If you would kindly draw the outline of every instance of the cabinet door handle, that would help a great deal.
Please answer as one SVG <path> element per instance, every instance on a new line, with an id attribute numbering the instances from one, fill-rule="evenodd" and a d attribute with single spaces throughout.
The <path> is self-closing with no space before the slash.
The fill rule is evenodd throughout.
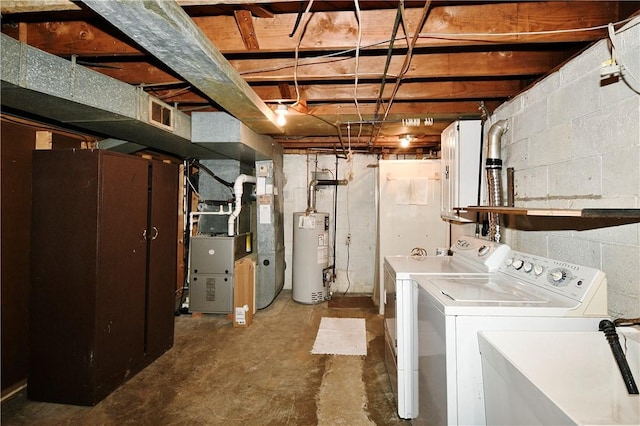
<path id="1" fill-rule="evenodd" d="M 154 233 L 152 237 L 151 236 L 151 240 L 155 240 L 158 236 L 159 233 L 157 227 L 153 226 L 152 228 L 153 228 Z"/>

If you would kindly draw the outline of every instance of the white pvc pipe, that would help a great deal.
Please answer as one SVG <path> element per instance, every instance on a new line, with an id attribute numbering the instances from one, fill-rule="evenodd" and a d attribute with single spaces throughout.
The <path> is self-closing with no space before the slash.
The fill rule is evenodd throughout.
<path id="1" fill-rule="evenodd" d="M 235 205 L 234 211 L 230 215 L 228 221 L 228 235 L 233 236 L 235 232 L 235 220 L 239 215 L 241 211 L 242 206 L 243 184 L 246 183 L 256 183 L 256 177 L 248 175 L 242 174 L 236 178 L 234 185 Z"/>

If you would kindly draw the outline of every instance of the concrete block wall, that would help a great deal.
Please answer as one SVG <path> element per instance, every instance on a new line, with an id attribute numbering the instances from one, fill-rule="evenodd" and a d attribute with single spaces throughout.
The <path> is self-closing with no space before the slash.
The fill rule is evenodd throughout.
<path id="1" fill-rule="evenodd" d="M 306 211 L 308 186 L 312 179 L 312 171 L 330 170 L 329 177 L 339 179 L 350 179 L 348 185 L 337 187 L 337 230 L 334 234 L 334 222 L 336 218 L 333 211 L 335 187 L 320 187 L 316 194 L 316 211 L 321 212 L 328 212 L 330 217 L 330 265 L 333 260 L 333 242 L 336 238 L 336 281 L 332 288 L 334 296 L 346 292 L 372 294 L 375 277 L 376 247 L 376 206 L 375 201 L 376 169 L 366 166 L 378 163 L 375 155 L 355 154 L 350 161 L 339 159 L 336 173 L 336 161 L 333 155 L 315 154 L 303 155 L 287 153 L 284 157 L 284 235 L 286 268 L 284 289 L 292 289 L 293 213 Z M 345 244 L 348 234 L 351 234 L 350 245 Z"/>
<path id="2" fill-rule="evenodd" d="M 640 208 L 640 82 L 628 77 L 635 89 L 621 81 L 603 85 L 600 75 L 601 63 L 609 59 L 611 54 L 606 40 L 602 40 L 563 66 L 557 71 L 496 110 L 486 125 L 487 130 L 494 121 L 505 119 L 509 121 L 509 129 L 502 138 L 503 178 L 506 183 L 506 168 L 513 167 L 515 171 L 515 206 L 580 209 L 585 208 Z M 554 219 L 548 219 L 546 231 L 521 230 L 517 226 L 503 230 L 504 240 L 515 249 L 601 269 L 607 274 L 609 314 L 614 317 L 640 318 L 640 225 L 636 223 L 601 227 L 596 223 L 593 229 L 573 230 L 570 226 L 558 227 Z M 624 56 L 624 64 L 636 78 L 640 78 L 640 19 L 636 18 L 615 36 L 619 59 Z"/>

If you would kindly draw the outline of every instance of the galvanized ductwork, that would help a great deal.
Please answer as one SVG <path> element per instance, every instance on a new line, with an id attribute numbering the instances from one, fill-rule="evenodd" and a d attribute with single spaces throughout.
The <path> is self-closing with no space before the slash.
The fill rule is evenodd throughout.
<path id="1" fill-rule="evenodd" d="M 173 130 L 167 130 L 151 122 L 149 103 L 152 97 L 140 89 L 89 69 L 78 64 L 34 48 L 1 33 L 1 79 L 3 111 L 18 115 L 25 114 L 66 125 L 95 135 L 113 138 L 170 153 L 182 157 L 225 158 L 205 147 L 191 144 L 191 126 L 190 117 L 173 107 L 169 107 L 173 116 Z"/>
<path id="2" fill-rule="evenodd" d="M 488 139 L 486 165 L 489 201 L 489 206 L 502 206 L 503 202 L 502 197 L 501 170 L 502 170 L 501 147 L 501 137 L 508 129 L 508 122 L 505 120 L 500 120 L 492 125 L 488 132 Z M 499 242 L 501 238 L 499 218 L 499 214 L 491 212 L 489 215 L 490 239 Z"/>

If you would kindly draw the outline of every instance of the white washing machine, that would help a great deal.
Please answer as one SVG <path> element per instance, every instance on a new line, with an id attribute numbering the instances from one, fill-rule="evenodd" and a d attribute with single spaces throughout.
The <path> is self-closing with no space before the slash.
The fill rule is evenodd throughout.
<path id="1" fill-rule="evenodd" d="M 592 330 L 597 330 L 599 321 L 607 316 L 607 282 L 604 273 L 595 269 L 519 252 L 512 251 L 495 273 L 484 277 L 458 275 L 445 277 L 412 276 L 418 290 L 418 388 L 419 414 L 413 425 L 435 424 L 486 425 L 482 373 L 477 332 L 488 330 Z"/>
<path id="2" fill-rule="evenodd" d="M 500 265 L 510 252 L 510 246 L 468 236 L 458 239 L 451 248 L 452 256 L 385 256 L 384 268 L 385 284 L 382 298 L 384 305 L 385 343 L 386 341 L 385 361 L 398 406 L 398 414 L 401 418 L 412 419 L 418 415 L 418 355 L 417 346 L 411 344 L 418 341 L 417 310 L 417 286 L 411 279 L 411 275 L 445 276 L 449 275 L 464 276 L 485 276 L 497 270 Z"/>

